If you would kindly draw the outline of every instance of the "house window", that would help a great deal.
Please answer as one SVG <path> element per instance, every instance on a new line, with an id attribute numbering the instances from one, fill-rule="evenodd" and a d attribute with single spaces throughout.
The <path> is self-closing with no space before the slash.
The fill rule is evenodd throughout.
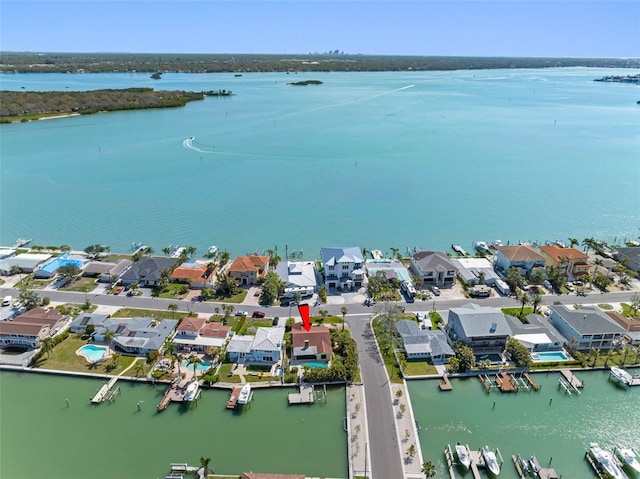
<path id="1" fill-rule="evenodd" d="M 343 264 L 342 269 L 344 270 L 348 270 L 349 268 L 349 264 Z"/>
<path id="2" fill-rule="evenodd" d="M 326 269 L 330 270 L 334 270 L 334 266 L 332 265 L 330 265 L 326 267 L 328 268 Z"/>

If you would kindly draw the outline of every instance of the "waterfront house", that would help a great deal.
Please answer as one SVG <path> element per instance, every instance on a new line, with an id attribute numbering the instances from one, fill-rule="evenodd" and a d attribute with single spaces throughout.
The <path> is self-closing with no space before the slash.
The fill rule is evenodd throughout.
<path id="1" fill-rule="evenodd" d="M 1 260 L 12 257 L 15 255 L 16 251 L 15 249 L 7 248 L 1 248 L 0 246 L 0 260 Z"/>
<path id="2" fill-rule="evenodd" d="M 171 280 L 180 283 L 187 283 L 191 288 L 200 289 L 204 288 L 206 286 L 212 286 L 214 282 L 216 269 L 211 263 L 196 261 L 192 263 L 183 263 L 174 269 L 171 275 Z"/>
<path id="3" fill-rule="evenodd" d="M 438 330 L 420 329 L 415 321 L 411 320 L 401 320 L 396 322 L 396 328 L 401 340 L 402 347 L 407 359 L 431 359 L 438 362 L 446 362 L 450 357 L 454 356 L 454 352 L 448 342 L 447 337 L 443 331 Z"/>
<path id="4" fill-rule="evenodd" d="M 41 341 L 48 337 L 52 337 L 64 330 L 70 317 L 62 314 L 56 309 L 35 308 L 17 316 L 11 321 L 6 321 L 0 322 L 0 347 L 9 347 L 14 346 L 30 348 L 38 347 Z"/>
<path id="5" fill-rule="evenodd" d="M 588 350 L 595 349 L 606 350 L 614 348 L 620 345 L 626 331 L 596 306 L 582 306 L 577 309 L 563 305 L 552 305 L 550 319 L 552 323 L 563 336 L 570 347 L 580 350 Z"/>
<path id="6" fill-rule="evenodd" d="M 146 287 L 153 287 L 159 284 L 163 275 L 163 271 L 167 271 L 168 277 L 179 262 L 178 258 L 152 257 L 144 257 L 132 264 L 130 268 L 122 274 L 120 279 L 124 285 L 130 285 L 137 282 L 139 286 Z"/>
<path id="7" fill-rule="evenodd" d="M 71 323 L 70 326 L 70 331 L 73 333 L 84 333 L 89 325 L 93 325 L 94 329 L 99 325 L 103 324 L 110 316 L 106 314 L 86 313 L 87 312 L 79 314 Z"/>
<path id="8" fill-rule="evenodd" d="M 412 283 L 412 278 L 409 271 L 401 261 L 397 259 L 391 260 L 369 260 L 364 263 L 368 277 L 372 277 L 383 273 L 387 281 L 394 279 L 401 283 L 404 282 L 408 282 Z"/>
<path id="9" fill-rule="evenodd" d="M 179 350 L 188 352 L 197 351 L 203 352 L 210 348 L 219 348 L 223 346 L 229 337 L 231 332 L 231 328 L 218 322 L 207 323 L 205 318 L 193 318 L 186 316 L 180 323 L 176 330 L 173 342 Z"/>
<path id="10" fill-rule="evenodd" d="M 248 364 L 272 364 L 278 362 L 282 356 L 283 341 L 285 329 L 280 327 L 272 328 L 259 327 L 256 332 L 255 336 L 236 335 L 231 338 L 227 347 L 227 358 L 233 362 Z"/>
<path id="11" fill-rule="evenodd" d="M 97 277 L 98 282 L 109 283 L 114 279 L 119 279 L 122 274 L 128 269 L 130 268 L 133 263 L 130 259 L 121 259 L 116 262 L 90 261 L 83 269 L 83 276 L 90 277 Z"/>
<path id="12" fill-rule="evenodd" d="M 19 254 L 21 255 L 11 256 L 0 260 L 0 274 L 7 276 L 11 274 L 12 267 L 16 266 L 20 269 L 22 273 L 31 273 L 52 257 L 52 254 L 37 253 L 39 254 L 31 253 Z"/>
<path id="13" fill-rule="evenodd" d="M 422 279 L 424 284 L 431 286 L 450 286 L 455 282 L 458 268 L 446 254 L 442 252 L 420 250 L 414 252 L 411 257 L 411 270 L 414 274 Z M 418 288 L 422 285 L 416 285 Z"/>
<path id="14" fill-rule="evenodd" d="M 330 332 L 328 328 L 321 326 L 312 326 L 307 332 L 304 328 L 302 323 L 295 323 L 291 329 L 292 351 L 292 361 L 298 361 L 303 362 L 307 361 L 329 363 L 333 353 Z"/>
<path id="15" fill-rule="evenodd" d="M 343 247 L 339 248 L 321 248 L 321 256 L 323 268 L 324 281 L 327 289 L 331 290 L 336 289 L 349 290 L 362 287 L 365 280 L 365 273 L 363 269 L 364 260 L 361 251 L 359 247 Z"/>
<path id="16" fill-rule="evenodd" d="M 285 261 L 279 263 L 274 270 L 284 284 L 284 297 L 293 297 L 294 293 L 299 293 L 303 297 L 309 297 L 317 291 L 318 283 L 316 265 L 315 261 L 301 261 L 297 262 L 289 261 Z"/>
<path id="17" fill-rule="evenodd" d="M 616 261 L 620 262 L 628 268 L 636 272 L 640 272 L 640 247 L 625 247 L 617 248 L 616 252 L 614 257 Z"/>
<path id="18" fill-rule="evenodd" d="M 34 274 L 34 278 L 39 279 L 45 279 L 52 278 L 60 267 L 73 265 L 80 269 L 87 261 L 86 258 L 72 257 L 67 253 L 66 253 L 54 258 L 37 269 Z"/>
<path id="19" fill-rule="evenodd" d="M 458 275 L 467 283 L 473 285 L 480 284 L 480 279 L 483 278 L 486 285 L 493 286 L 500 278 L 495 271 L 492 264 L 487 258 L 481 257 L 459 257 L 457 258 L 451 258 L 451 262 L 456 266 Z"/>
<path id="20" fill-rule="evenodd" d="M 136 317 L 131 319 L 113 318 L 108 318 L 104 321 L 96 326 L 94 333 L 95 340 L 99 342 L 105 341 L 105 335 L 107 330 L 114 334 L 110 342 L 110 347 L 118 352 L 136 355 L 147 355 L 152 351 L 158 351 L 162 350 L 166 340 L 173 333 L 179 321 L 170 319 L 163 319 L 159 323 L 151 318 Z"/>
<path id="21" fill-rule="evenodd" d="M 566 277 L 570 282 L 578 279 L 589 272 L 588 255 L 574 248 L 563 248 L 556 245 L 540 246 L 540 251 L 545 258 L 547 265 L 552 265 L 558 268 L 559 272 Z"/>
<path id="22" fill-rule="evenodd" d="M 264 277 L 268 269 L 269 257 L 255 254 L 235 258 L 233 262 L 227 269 L 227 274 L 237 280 L 240 285 L 253 285 L 257 284 L 259 279 Z"/>
<path id="23" fill-rule="evenodd" d="M 509 315 L 504 315 L 511 329 L 511 337 L 516 340 L 530 352 L 559 351 L 564 347 L 565 339 L 562 335 L 551 323 L 548 319 L 536 314 L 530 314 L 526 316 L 527 323 L 522 323 L 519 318 Z"/>
<path id="24" fill-rule="evenodd" d="M 634 346 L 640 345 L 640 317 L 626 317 L 616 311 L 607 311 L 606 314 L 614 321 L 626 331 L 625 335 L 629 343 Z"/>
<path id="25" fill-rule="evenodd" d="M 497 251 L 495 265 L 500 270 L 505 271 L 512 267 L 516 267 L 521 276 L 529 277 L 533 269 L 541 268 L 545 268 L 546 262 L 545 257 L 528 244 L 522 244 L 524 245 L 500 246 L 495 247 Z"/>
<path id="26" fill-rule="evenodd" d="M 512 333 L 504 314 L 499 310 L 494 308 L 481 306 L 473 303 L 469 303 L 460 307 L 450 309 L 448 317 L 448 330 L 450 338 L 454 341 L 462 341 L 472 348 L 475 355 L 495 353 L 500 353 L 504 350 L 507 340 Z"/>

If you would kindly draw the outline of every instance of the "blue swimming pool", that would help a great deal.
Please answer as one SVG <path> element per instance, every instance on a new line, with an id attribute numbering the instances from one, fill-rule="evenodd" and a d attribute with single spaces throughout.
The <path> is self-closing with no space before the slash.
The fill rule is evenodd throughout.
<path id="1" fill-rule="evenodd" d="M 535 362 L 542 362 L 563 361 L 567 361 L 571 359 L 570 357 L 566 355 L 563 351 L 548 351 L 550 352 L 545 352 L 531 353 L 532 360 Z"/>
<path id="2" fill-rule="evenodd" d="M 198 372 L 202 372 L 206 371 L 211 368 L 212 364 L 211 362 L 203 361 L 204 362 L 200 363 L 195 367 Z M 193 364 L 189 364 L 187 359 L 181 362 L 181 367 L 186 368 L 193 370 Z"/>
<path id="3" fill-rule="evenodd" d="M 84 356 L 89 362 L 96 362 L 102 360 L 108 352 L 108 348 L 104 346 L 86 345 L 77 351 L 77 354 Z"/>
<path id="4" fill-rule="evenodd" d="M 304 366 L 307 366 L 311 368 L 328 368 L 328 363 L 316 362 L 308 362 L 304 363 Z"/>

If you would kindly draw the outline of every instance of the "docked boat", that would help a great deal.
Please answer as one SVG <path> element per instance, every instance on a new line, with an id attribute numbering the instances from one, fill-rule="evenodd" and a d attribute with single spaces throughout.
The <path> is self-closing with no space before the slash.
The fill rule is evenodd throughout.
<path id="1" fill-rule="evenodd" d="M 618 381 L 624 384 L 629 385 L 631 384 L 633 379 L 632 375 L 622 368 L 614 366 L 610 368 L 611 375 L 615 377 Z"/>
<path id="2" fill-rule="evenodd" d="M 252 397 L 252 391 L 250 383 L 246 383 L 242 388 L 240 391 L 237 402 L 238 405 L 245 405 L 249 403 L 251 401 Z"/>
<path id="3" fill-rule="evenodd" d="M 496 476 L 500 474 L 500 466 L 497 459 L 496 454 L 492 451 L 485 445 L 482 451 L 482 455 L 486 466 L 492 474 L 496 475 Z"/>
<path id="4" fill-rule="evenodd" d="M 30 238 L 19 238 L 16 240 L 15 247 L 16 248 L 18 248 L 27 245 L 32 242 L 32 239 Z"/>
<path id="5" fill-rule="evenodd" d="M 486 242 L 482 241 L 478 241 L 474 243 L 474 247 L 477 251 L 482 252 L 489 252 L 491 251 L 489 247 Z"/>
<path id="6" fill-rule="evenodd" d="M 214 256 L 218 251 L 219 249 L 217 246 L 213 245 L 208 248 L 208 253 L 210 256 Z"/>
<path id="7" fill-rule="evenodd" d="M 371 250 L 370 254 L 374 260 L 381 260 L 383 259 L 383 255 L 382 251 L 378 249 L 373 249 L 375 250 Z"/>
<path id="8" fill-rule="evenodd" d="M 640 463 L 634 450 L 629 447 L 625 447 L 620 445 L 617 445 L 614 450 L 614 452 L 618 458 L 622 463 L 623 467 L 626 466 L 631 470 L 635 471 L 640 473 Z"/>
<path id="9" fill-rule="evenodd" d="M 467 469 L 469 469 L 471 462 L 471 458 L 470 451 L 467 445 L 456 444 L 455 449 L 459 464 L 463 466 Z"/>
<path id="10" fill-rule="evenodd" d="M 189 384 L 186 389 L 184 395 L 183 400 L 187 402 L 190 402 L 196 399 L 199 389 L 199 382 L 195 380 L 190 383 Z"/>
<path id="11" fill-rule="evenodd" d="M 590 450 L 592 455 L 606 473 L 610 475 L 614 479 L 625 479 L 626 477 L 622 471 L 618 466 L 611 452 L 601 449 L 597 443 L 590 443 Z"/>

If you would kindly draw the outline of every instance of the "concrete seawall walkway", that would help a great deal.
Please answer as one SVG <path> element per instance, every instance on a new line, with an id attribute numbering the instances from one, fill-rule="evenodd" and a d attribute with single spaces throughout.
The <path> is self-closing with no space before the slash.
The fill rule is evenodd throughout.
<path id="1" fill-rule="evenodd" d="M 349 479 L 359 476 L 364 477 L 371 477 L 371 461 L 369 448 L 367 416 L 364 385 L 360 384 L 352 384 L 347 386 L 346 391 L 347 416 L 346 420 L 349 466 Z"/>
<path id="2" fill-rule="evenodd" d="M 391 396 L 396 424 L 397 440 L 400 446 L 400 450 L 404 475 L 404 479 L 423 479 L 424 475 L 422 471 L 423 458 L 420 445 L 418 428 L 414 416 L 408 389 L 405 381 L 401 384 L 391 384 Z"/>

